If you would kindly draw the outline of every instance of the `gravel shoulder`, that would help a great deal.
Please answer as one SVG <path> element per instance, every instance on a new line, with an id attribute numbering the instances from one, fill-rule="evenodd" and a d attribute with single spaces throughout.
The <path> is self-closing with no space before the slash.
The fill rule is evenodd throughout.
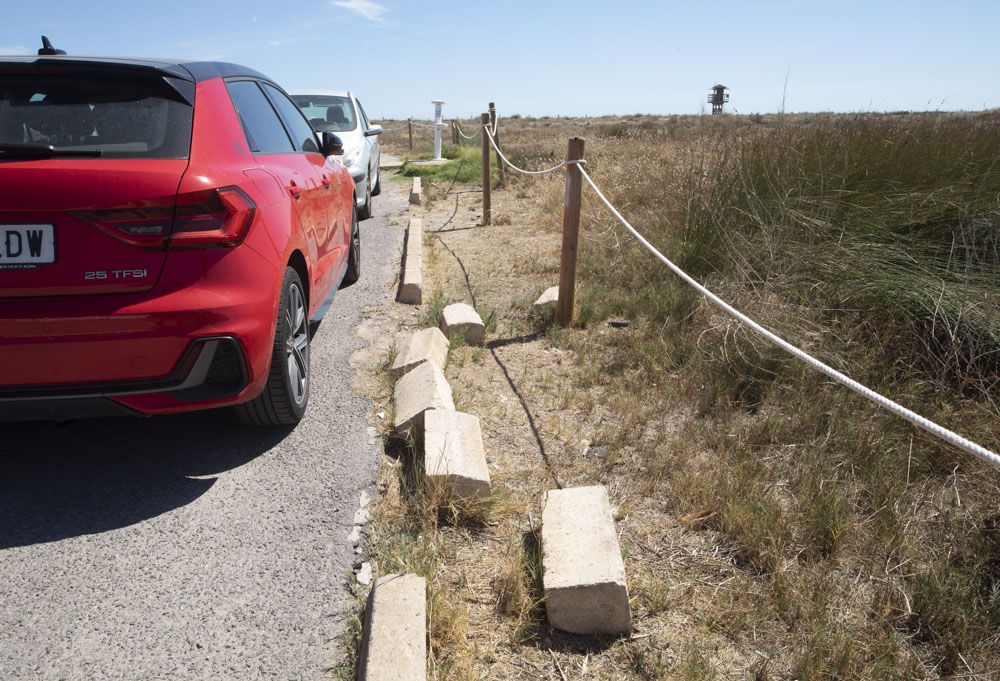
<path id="1" fill-rule="evenodd" d="M 362 223 L 363 261 L 361 281 L 340 293 L 314 337 L 311 404 L 306 419 L 293 430 L 261 430 L 244 427 L 227 414 L 207 413 L 142 420 L 116 419 L 53 424 L 0 424 L 0 668 L 5 679 L 67 679 L 324 678 L 339 659 L 338 640 L 353 600 L 347 585 L 356 556 L 350 534 L 361 494 L 372 495 L 382 445 L 369 420 L 371 401 L 353 391 L 355 373 L 350 357 L 368 343 L 354 331 L 369 309 L 389 303 L 400 251 L 407 197 L 402 184 L 385 180 L 372 219 Z"/>

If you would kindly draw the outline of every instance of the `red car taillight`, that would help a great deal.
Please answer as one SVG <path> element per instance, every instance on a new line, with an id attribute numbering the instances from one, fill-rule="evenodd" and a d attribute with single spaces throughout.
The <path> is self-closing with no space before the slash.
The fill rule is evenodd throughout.
<path id="1" fill-rule="evenodd" d="M 253 221 L 256 211 L 255 203 L 239 187 L 226 187 L 196 194 L 206 194 L 203 198 L 195 194 L 187 194 L 178 197 L 177 211 L 169 241 L 169 248 L 188 248 L 229 247 L 237 245 L 243 241 Z"/>
<path id="2" fill-rule="evenodd" d="M 257 206 L 242 190 L 234 186 L 181 194 L 171 198 L 169 204 L 150 201 L 74 213 L 117 239 L 137 247 L 158 249 L 162 248 L 179 249 L 231 247 L 243 242 L 255 216 Z"/>

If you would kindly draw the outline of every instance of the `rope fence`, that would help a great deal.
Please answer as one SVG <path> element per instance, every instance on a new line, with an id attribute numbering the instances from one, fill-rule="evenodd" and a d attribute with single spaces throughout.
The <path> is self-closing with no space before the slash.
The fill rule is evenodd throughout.
<path id="1" fill-rule="evenodd" d="M 504 155 L 496 141 L 497 118 L 494 111 L 490 114 L 482 114 L 480 132 L 483 136 L 484 159 L 483 164 L 484 225 L 489 225 L 489 145 L 493 148 L 500 162 L 518 173 L 531 176 L 543 175 L 566 168 L 566 200 L 564 204 L 563 246 L 558 303 L 560 322 L 565 326 L 572 322 L 575 291 L 576 250 L 581 207 L 580 180 L 586 182 L 607 209 L 646 250 L 671 270 L 674 274 L 720 309 L 774 345 L 845 387 L 894 415 L 907 421 L 943 441 L 996 467 L 1000 467 L 1000 455 L 911 410 L 842 373 L 784 339 L 732 306 L 699 282 L 656 248 L 636 229 L 608 199 L 586 170 L 583 155 L 583 139 L 570 138 L 566 160 L 550 168 L 534 171 L 517 167 Z M 471 138 L 459 129 L 464 138 Z"/>
<path id="2" fill-rule="evenodd" d="M 1000 455 L 989 450 L 897 403 L 833 368 L 785 340 L 738 310 L 704 286 L 659 251 L 630 224 L 613 204 L 609 201 L 584 168 L 579 167 L 580 174 L 602 202 L 640 244 L 684 281 L 729 315 L 746 325 L 763 338 L 844 386 L 893 414 L 908 421 L 950 444 L 991 464 L 1000 467 Z"/>
<path id="3" fill-rule="evenodd" d="M 475 134 L 471 135 L 467 135 L 461 128 L 455 120 L 454 124 L 459 134 L 466 139 L 472 140 L 479 136 L 482 132 L 482 128 L 478 129 Z"/>
<path id="4" fill-rule="evenodd" d="M 407 131 L 409 148 L 413 151 L 414 145 L 414 128 L 433 131 L 439 127 L 437 123 L 427 123 L 415 121 L 411 118 L 406 120 L 406 125 L 390 127 L 383 127 L 383 132 L 390 132 Z M 443 130 L 450 127 L 452 131 L 452 143 L 456 145 L 460 144 L 460 137 L 470 141 L 477 138 L 482 134 L 482 129 L 477 129 L 475 133 L 471 135 L 467 134 L 460 126 L 457 119 L 453 119 L 439 126 Z"/>
<path id="5" fill-rule="evenodd" d="M 500 159 L 510 168 L 519 173 L 527 175 L 544 175 L 566 167 L 567 163 L 565 160 L 554 166 L 541 170 L 533 171 L 520 168 L 507 159 L 500 149 L 495 140 L 495 131 L 488 126 L 486 127 L 487 133 L 486 138 Z M 583 159 L 573 161 L 573 163 L 584 163 Z"/>

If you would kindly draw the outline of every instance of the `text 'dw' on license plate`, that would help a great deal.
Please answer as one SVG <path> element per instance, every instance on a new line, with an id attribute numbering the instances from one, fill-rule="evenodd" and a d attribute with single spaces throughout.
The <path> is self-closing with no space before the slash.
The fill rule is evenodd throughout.
<path id="1" fill-rule="evenodd" d="M 55 247 L 54 226 L 50 224 L 0 224 L 0 269 L 28 269 L 55 262 Z"/>

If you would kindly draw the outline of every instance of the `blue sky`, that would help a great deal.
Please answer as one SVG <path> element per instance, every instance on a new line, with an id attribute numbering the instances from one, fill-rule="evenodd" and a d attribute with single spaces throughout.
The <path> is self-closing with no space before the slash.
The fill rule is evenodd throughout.
<path id="1" fill-rule="evenodd" d="M 350 88 L 360 94 L 371 117 L 430 117 L 430 99 L 445 99 L 445 116 L 477 114 L 493 99 L 502 114 L 579 115 L 700 112 L 709 87 L 720 81 L 732 88 L 731 108 L 741 113 L 777 111 L 788 74 L 786 111 L 858 111 L 991 108 L 1000 106 L 1000 40 L 1000 0 L 691 0 L 598 2 L 559 0 L 434 1 L 370 0 L 216 0 L 157 2 L 106 0 L 47 0 L 43 3 L 5 3 L 0 31 L 0 54 L 34 52 L 42 32 L 69 53 L 162 56 L 235 61 L 263 71 L 287 88 Z"/>

